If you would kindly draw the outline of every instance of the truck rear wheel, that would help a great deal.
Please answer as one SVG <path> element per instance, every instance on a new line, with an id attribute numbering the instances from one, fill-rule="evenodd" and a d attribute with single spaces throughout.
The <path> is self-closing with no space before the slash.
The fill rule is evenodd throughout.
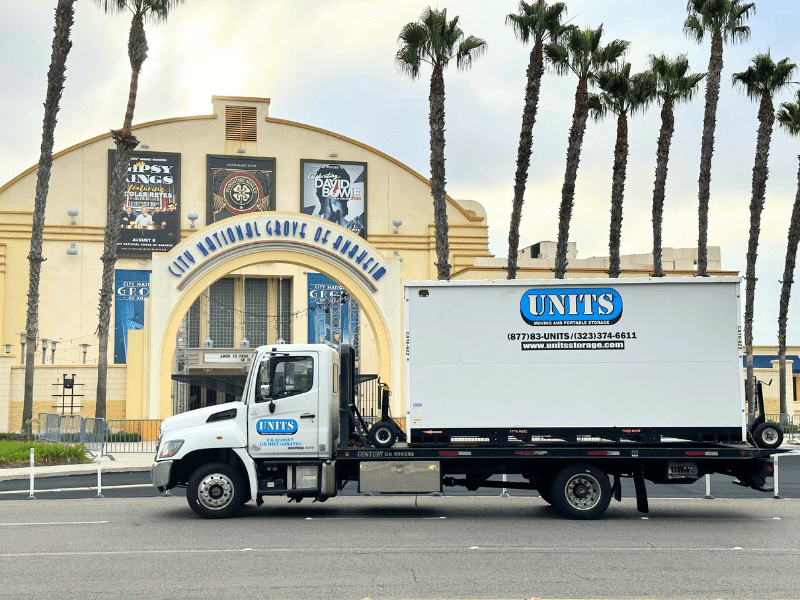
<path id="1" fill-rule="evenodd" d="M 585 520 L 598 518 L 604 513 L 610 503 L 611 495 L 611 487 L 607 475 L 600 469 L 591 465 L 581 464 L 567 466 L 561 470 L 553 480 L 550 492 L 553 506 L 561 513 L 568 518 Z"/>
<path id="2" fill-rule="evenodd" d="M 236 470 L 226 463 L 210 463 L 197 469 L 188 481 L 186 494 L 188 502 L 193 511 L 203 518 L 227 518 L 233 515 L 244 502 L 244 486 L 242 478 Z"/>
<path id="3" fill-rule="evenodd" d="M 778 424 L 770 422 L 764 422 L 759 425 L 752 434 L 757 447 L 770 449 L 779 447 L 783 440 L 783 433 L 782 429 Z"/>

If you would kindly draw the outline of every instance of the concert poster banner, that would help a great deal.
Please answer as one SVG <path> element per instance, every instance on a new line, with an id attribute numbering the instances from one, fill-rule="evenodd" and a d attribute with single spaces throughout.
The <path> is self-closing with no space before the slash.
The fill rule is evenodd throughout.
<path id="1" fill-rule="evenodd" d="M 131 330 L 140 330 L 144 328 L 144 300 L 149 297 L 150 289 L 150 270 L 115 270 L 115 289 L 114 304 L 115 308 L 114 327 L 114 364 L 125 364 L 127 357 L 127 333 Z"/>
<path id="2" fill-rule="evenodd" d="M 301 160 L 301 211 L 306 214 L 334 222 L 361 236 L 366 238 L 367 178 L 367 163 L 361 162 L 337 161 Z"/>
<path id="3" fill-rule="evenodd" d="M 321 343 L 321 340 L 335 343 L 334 335 L 338 333 L 340 343 L 352 343 L 351 329 L 358 327 L 359 310 L 352 311 L 353 320 L 351 323 L 351 306 L 357 309 L 356 300 L 346 294 L 346 290 L 341 286 L 323 274 L 315 273 L 308 273 L 307 277 L 308 301 L 308 343 Z M 337 302 L 340 306 L 341 324 L 341 331 L 332 331 L 330 307 L 329 312 L 325 313 L 325 305 Z M 342 303 L 343 294 L 347 296 Z"/>
<path id="4" fill-rule="evenodd" d="M 210 224 L 236 215 L 275 210 L 275 158 L 242 157 L 225 155 L 208 155 L 207 160 L 208 184 L 207 224 Z"/>
<path id="5" fill-rule="evenodd" d="M 135 150 L 129 160 L 127 171 L 124 203 L 122 207 L 120 236 L 117 246 L 117 253 L 123 255 L 138 255 L 169 251 L 180 241 L 179 217 L 180 213 L 180 177 L 181 155 L 176 153 L 143 152 Z M 109 174 L 108 179 L 110 189 L 115 157 L 115 150 L 109 150 L 108 163 Z"/>

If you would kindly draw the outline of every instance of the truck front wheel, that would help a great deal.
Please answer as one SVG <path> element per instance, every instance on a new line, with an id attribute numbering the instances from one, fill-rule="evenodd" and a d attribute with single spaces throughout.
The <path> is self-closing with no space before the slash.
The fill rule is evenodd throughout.
<path id="1" fill-rule="evenodd" d="M 204 518 L 227 518 L 233 515 L 244 502 L 244 486 L 242 478 L 236 470 L 226 463 L 210 463 L 197 469 L 188 481 L 186 494 L 189 505 L 198 515 Z"/>
<path id="2" fill-rule="evenodd" d="M 607 475 L 597 467 L 585 464 L 569 465 L 561 470 L 553 480 L 550 492 L 553 506 L 561 513 L 568 518 L 585 520 L 598 518 L 604 513 L 610 503 L 611 495 L 611 487 Z"/>

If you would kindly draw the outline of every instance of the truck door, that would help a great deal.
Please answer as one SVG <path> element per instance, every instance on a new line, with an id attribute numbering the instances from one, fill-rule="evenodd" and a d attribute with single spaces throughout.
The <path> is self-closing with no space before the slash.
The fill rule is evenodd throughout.
<path id="1" fill-rule="evenodd" d="M 319 374 L 316 370 L 317 353 L 310 352 L 304 355 L 286 355 L 274 354 L 264 356 L 257 368 L 256 388 L 249 407 L 248 435 L 250 452 L 255 458 L 284 457 L 318 457 L 319 389 Z"/>

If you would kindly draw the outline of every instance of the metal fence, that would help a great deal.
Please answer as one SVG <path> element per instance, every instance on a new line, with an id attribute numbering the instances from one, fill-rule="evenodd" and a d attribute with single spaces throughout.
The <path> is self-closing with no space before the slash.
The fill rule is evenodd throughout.
<path id="1" fill-rule="evenodd" d="M 61 415 L 57 413 L 39 413 L 38 420 L 37 439 L 45 441 L 60 443 L 75 443 L 85 446 L 91 453 L 103 454 L 106 434 L 106 427 L 103 419 L 87 418 L 77 415 Z"/>
<path id="2" fill-rule="evenodd" d="M 777 413 L 773 414 L 765 414 L 766 421 L 772 422 L 780 424 L 784 434 L 784 442 L 795 443 L 800 443 L 800 415 L 790 415 L 786 413 Z"/>
<path id="3" fill-rule="evenodd" d="M 103 419 L 88 418 L 77 415 L 62 415 L 55 413 L 39 413 L 38 418 L 37 440 L 64 443 L 75 443 L 85 446 L 92 454 L 110 455 L 114 453 L 155 453 L 161 420 L 110 420 L 106 423 Z"/>
<path id="4" fill-rule="evenodd" d="M 161 423 L 160 419 L 139 420 L 133 419 L 109 420 L 106 441 L 106 454 L 121 453 L 155 453 Z"/>
<path id="5" fill-rule="evenodd" d="M 369 424 L 372 424 L 380 419 L 381 415 L 380 396 L 380 391 L 378 379 L 376 378 L 359 383 L 356 388 L 356 396 L 355 400 L 363 419 Z"/>

